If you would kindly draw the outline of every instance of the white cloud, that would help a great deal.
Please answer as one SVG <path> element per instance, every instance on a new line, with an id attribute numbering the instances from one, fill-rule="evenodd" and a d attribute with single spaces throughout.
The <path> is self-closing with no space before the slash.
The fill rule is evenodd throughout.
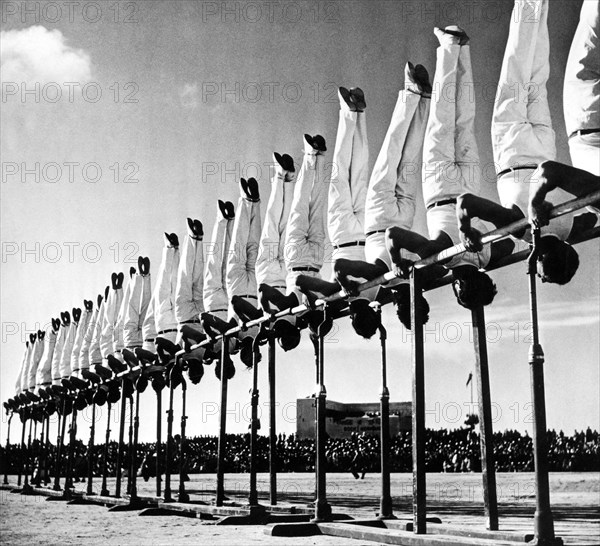
<path id="1" fill-rule="evenodd" d="M 192 84 L 186 83 L 182 88 L 179 93 L 182 107 L 194 109 L 198 107 L 198 86 L 196 83 Z"/>
<path id="2" fill-rule="evenodd" d="M 84 51 L 67 45 L 65 36 L 58 30 L 49 30 L 42 26 L 32 26 L 24 29 L 4 31 L 0 32 L 0 72 L 2 81 L 20 83 L 41 83 L 55 82 L 61 84 L 65 82 L 83 82 L 91 80 L 91 62 L 89 54 Z"/>

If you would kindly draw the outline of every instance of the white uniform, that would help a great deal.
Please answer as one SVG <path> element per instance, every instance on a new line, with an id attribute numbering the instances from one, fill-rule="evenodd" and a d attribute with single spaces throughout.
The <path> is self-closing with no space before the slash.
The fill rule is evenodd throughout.
<path id="1" fill-rule="evenodd" d="M 371 263 L 381 260 L 391 269 L 392 265 L 385 241 L 385 229 L 396 226 L 411 230 L 415 213 L 417 189 L 421 181 L 421 170 L 423 142 L 431 101 L 412 91 L 407 83 L 407 89 L 400 91 L 387 133 L 372 171 L 366 197 L 365 222 L 366 243 L 365 250 L 366 260 Z"/>
<path id="2" fill-rule="evenodd" d="M 153 300 L 153 307 L 155 319 L 156 335 L 175 342 L 177 337 L 177 320 L 175 314 L 175 294 L 180 257 L 179 248 L 174 248 L 165 246 L 163 250 L 161 263 L 159 269 L 157 282 L 154 293 Z"/>
<path id="3" fill-rule="evenodd" d="M 435 91 L 425 137 L 423 170 L 424 174 L 423 195 L 427 212 L 427 221 L 430 238 L 435 240 L 443 231 L 454 244 L 460 243 L 456 214 L 456 198 L 464 192 L 479 193 L 481 179 L 480 162 L 474 127 L 476 109 L 473 88 L 473 78 L 469 45 L 461 46 L 457 44 L 442 44 L 437 50 L 437 63 L 433 87 Z M 464 265 L 474 265 L 479 268 L 486 267 L 490 257 L 490 246 L 486 245 L 481 253 L 463 253 L 443 265 L 448 268 Z M 472 223 L 475 228 L 482 229 L 481 223 L 476 220 Z M 454 202 L 444 203 L 449 200 Z"/>
<path id="4" fill-rule="evenodd" d="M 80 366 L 80 356 L 82 348 L 88 328 L 93 312 L 89 311 L 85 308 L 83 308 L 77 329 L 76 335 L 71 354 L 70 362 L 71 370 L 71 375 L 79 376 Z"/>
<path id="5" fill-rule="evenodd" d="M 300 275 L 306 275 L 320 278 L 320 271 L 324 263 L 326 219 L 325 214 L 327 207 L 328 187 L 330 180 L 326 177 L 324 169 L 324 156 L 304 141 L 304 154 L 302 164 L 298 175 L 285 237 L 284 257 L 287 270 L 286 285 L 287 294 L 295 293 L 301 302 L 301 293 L 296 287 L 295 280 Z"/>
<path id="6" fill-rule="evenodd" d="M 15 385 L 15 394 L 17 395 L 23 392 L 22 383 L 23 376 L 25 372 L 29 359 L 31 352 L 30 348 L 30 344 L 31 343 L 27 342 L 19 370 L 19 373 L 16 380 Z"/>
<path id="7" fill-rule="evenodd" d="M 204 288 L 204 259 L 203 242 L 188 234 L 185 239 L 177 275 L 175 298 L 175 313 L 179 326 L 177 342 L 181 339 L 181 325 L 187 323 L 196 330 L 202 331 L 199 315 L 204 312 L 203 292 Z"/>
<path id="8" fill-rule="evenodd" d="M 256 279 L 258 286 L 263 283 L 283 291 L 286 286 L 287 271 L 284 258 L 285 252 L 285 236 L 295 189 L 295 174 L 283 170 L 280 165 L 276 163 L 271 182 L 271 191 L 267 207 L 265 219 L 260 239 L 259 248 L 256 264 Z"/>
<path id="9" fill-rule="evenodd" d="M 52 385 L 61 385 L 61 378 L 62 378 L 60 365 L 61 361 L 66 338 L 67 336 L 67 329 L 61 324 L 59 330 L 57 334 L 57 338 L 52 358 L 52 362 L 51 366 L 52 372 Z"/>
<path id="10" fill-rule="evenodd" d="M 526 217 L 530 196 L 530 192 L 535 186 L 532 176 L 538 164 L 546 160 L 554 160 L 556 156 L 555 134 L 553 130 L 548 101 L 547 84 L 550 68 L 549 59 L 548 0 L 515 0 L 493 115 L 492 128 L 492 139 L 495 163 L 499 172 L 516 167 L 531 167 L 508 172 L 498 178 L 498 191 L 501 204 L 509 209 L 515 204 Z M 542 228 L 542 235 L 556 235 L 563 239 L 571 230 L 573 218 L 572 214 L 551 220 L 550 225 Z M 572 195 L 560 189 L 556 189 L 548 195 L 547 200 L 555 204 L 573 199 Z"/>
<path id="11" fill-rule="evenodd" d="M 61 378 L 68 378 L 71 373 L 71 357 L 74 345 L 78 327 L 77 323 L 72 320 L 66 329 L 66 333 L 59 364 Z"/>
<path id="12" fill-rule="evenodd" d="M 78 365 L 79 369 L 79 376 L 81 377 L 81 371 L 89 369 L 90 363 L 90 352 L 98 318 L 99 312 L 98 308 L 95 307 L 90 317 L 87 325 L 78 357 L 79 361 Z"/>
<path id="13" fill-rule="evenodd" d="M 260 202 L 253 202 L 243 197 L 239 197 L 230 248 L 227 259 L 226 278 L 227 291 L 230 299 L 234 296 L 257 299 L 256 263 L 258 254 L 261 229 Z"/>
<path id="14" fill-rule="evenodd" d="M 52 359 L 56 343 L 57 335 L 51 324 L 46 330 L 44 338 L 44 350 L 36 374 L 36 383 L 37 389 L 49 387 L 52 383 Z"/>
<path id="15" fill-rule="evenodd" d="M 144 350 L 155 351 L 155 339 L 157 334 L 154 307 L 154 297 L 151 296 L 142 325 L 142 332 L 143 346 Z M 150 274 L 145 277 L 150 288 L 151 285 L 151 277 Z"/>
<path id="16" fill-rule="evenodd" d="M 123 300 L 123 288 L 111 289 L 106 300 L 103 318 L 101 328 L 101 333 L 99 342 L 102 358 L 105 365 L 108 356 L 114 354 L 115 350 L 116 329 L 119 311 Z"/>
<path id="17" fill-rule="evenodd" d="M 130 295 L 124 317 L 123 336 L 124 346 L 129 349 L 143 346 L 143 327 L 151 299 L 151 282 L 150 275 L 144 275 L 137 274 L 133 277 Z"/>
<path id="18" fill-rule="evenodd" d="M 332 259 L 364 260 L 364 226 L 365 204 L 368 181 L 368 166 L 369 156 L 365 112 L 352 112 L 347 104 L 342 101 L 339 117 L 338 129 L 333 157 L 333 165 L 328 200 L 328 228 L 330 240 L 334 248 Z M 348 245 L 362 243 L 340 248 L 339 245 Z"/>
<path id="19" fill-rule="evenodd" d="M 134 277 L 130 276 L 129 276 L 120 305 L 114 330 L 114 351 L 117 353 L 121 353 L 124 347 L 124 331 L 125 317 L 130 301 L 133 282 Z"/>
<path id="20" fill-rule="evenodd" d="M 579 24 L 572 43 L 566 69 L 564 87 L 564 114 L 572 161 L 574 166 L 600 176 L 600 131 L 583 135 L 575 134 L 578 130 L 600 130 L 600 0 L 584 0 L 582 4 Z"/>
<path id="21" fill-rule="evenodd" d="M 203 294 L 205 307 L 206 311 L 224 320 L 228 318 L 229 301 L 226 284 L 226 277 L 227 255 L 230 248 L 234 219 L 225 219 L 218 209 L 216 221 L 214 226 L 210 245 L 207 250 L 206 266 L 205 273 Z"/>
<path id="22" fill-rule="evenodd" d="M 94 367 L 102 364 L 102 354 L 100 346 L 100 340 L 102 332 L 102 327 L 105 313 L 106 301 L 103 299 L 99 308 L 96 321 L 95 323 L 88 354 L 89 361 L 89 365 Z"/>
<path id="23" fill-rule="evenodd" d="M 27 371 L 27 390 L 34 392 L 36 385 L 36 377 L 38 368 L 44 352 L 45 341 L 45 337 L 41 341 L 38 337 L 35 342 L 32 354 Z"/>

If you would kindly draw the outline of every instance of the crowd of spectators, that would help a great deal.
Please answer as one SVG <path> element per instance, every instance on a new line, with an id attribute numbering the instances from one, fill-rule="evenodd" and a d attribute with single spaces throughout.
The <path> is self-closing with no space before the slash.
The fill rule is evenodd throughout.
<path id="1" fill-rule="evenodd" d="M 479 435 L 472 427 L 453 430 L 427 430 L 426 451 L 426 468 L 428 472 L 481 472 Z M 569 435 L 552 430 L 547 432 L 549 471 L 600 471 L 599 432 L 589 429 Z M 329 438 L 326 445 L 327 467 L 328 472 L 352 472 L 356 475 L 368 472 L 379 472 L 380 466 L 379 436 L 354 434 L 348 439 Z M 531 437 L 514 430 L 494 433 L 494 450 L 497 472 L 533 471 L 533 446 Z M 277 438 L 277 471 L 282 472 L 314 472 L 315 447 L 313 439 L 298 438 L 294 435 L 279 434 Z M 187 473 L 212 473 L 216 471 L 217 459 L 217 438 L 212 435 L 187 438 L 184 467 Z M 227 445 L 225 451 L 225 473 L 249 472 L 250 456 L 250 434 L 227 435 Z M 390 468 L 392 472 L 410 472 L 412 465 L 411 431 L 404 431 L 390 439 Z M 18 444 L 0 448 L 0 472 L 18 473 L 20 462 L 26 460 L 24 449 Z M 155 474 L 156 443 L 139 443 L 137 453 L 137 466 L 145 478 Z M 74 477 L 83 479 L 87 474 L 87 446 L 78 439 L 75 446 Z M 267 472 L 269 467 L 269 454 L 268 437 L 259 435 L 257 445 L 258 472 Z M 104 445 L 95 445 L 93 461 L 95 476 L 101 476 L 104 464 Z M 110 442 L 108 452 L 108 476 L 115 475 L 118 446 L 117 442 Z M 172 443 L 171 472 L 176 473 L 179 468 L 179 436 L 175 436 Z M 39 442 L 35 441 L 32 446 L 30 468 L 37 467 L 41 452 Z M 51 444 L 46 466 L 52 475 L 55 467 L 55 447 Z M 123 461 L 128 461 L 128 448 L 125 444 Z M 62 463 L 66 465 L 66 455 Z"/>

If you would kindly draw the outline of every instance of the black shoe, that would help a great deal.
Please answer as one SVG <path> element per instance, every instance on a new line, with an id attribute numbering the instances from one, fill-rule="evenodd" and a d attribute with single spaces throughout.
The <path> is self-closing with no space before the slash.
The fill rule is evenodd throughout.
<path id="1" fill-rule="evenodd" d="M 129 270 L 130 279 L 131 278 L 135 277 L 136 271 L 135 267 L 131 266 Z"/>
<path id="2" fill-rule="evenodd" d="M 144 257 L 140 256 L 138 259 L 138 266 L 139 274 L 142 276 L 147 276 L 150 272 L 150 261 L 148 257 Z"/>
<path id="3" fill-rule="evenodd" d="M 305 133 L 304 137 L 306 141 L 312 148 L 318 152 L 323 152 L 327 151 L 325 139 L 320 135 L 311 136 Z"/>
<path id="4" fill-rule="evenodd" d="M 230 220 L 235 218 L 235 210 L 234 205 L 232 202 L 228 201 L 225 203 L 226 213 L 226 219 Z"/>
<path id="5" fill-rule="evenodd" d="M 190 234 L 191 237 L 197 240 L 202 240 L 204 234 L 203 231 L 203 227 L 202 223 L 198 220 L 187 218 L 187 221 Z"/>
<path id="6" fill-rule="evenodd" d="M 249 200 L 255 202 L 260 202 L 260 195 L 259 188 L 257 180 L 254 177 L 248 178 L 247 187 L 249 195 Z"/>
<path id="7" fill-rule="evenodd" d="M 274 157 L 277 162 L 283 170 L 290 172 L 295 172 L 295 169 L 293 159 L 289 154 L 285 154 L 281 155 L 274 151 Z"/>
<path id="8" fill-rule="evenodd" d="M 70 317 L 70 313 L 67 311 L 63 312 L 61 312 L 61 322 L 63 327 L 67 327 L 69 326 L 71 321 Z M 31 340 L 32 344 L 35 340 L 35 336 L 32 342 Z"/>
<path id="9" fill-rule="evenodd" d="M 73 308 L 72 311 L 73 322 L 77 324 L 78 324 L 81 317 L 81 309 L 79 308 Z"/>
<path id="10" fill-rule="evenodd" d="M 338 94 L 342 102 L 343 101 L 349 107 L 351 111 L 356 111 L 356 107 L 354 103 L 352 101 L 350 92 L 347 88 L 339 86 L 338 90 Z"/>
<path id="11" fill-rule="evenodd" d="M 355 107 L 357 112 L 363 112 L 366 108 L 366 103 L 364 93 L 361 88 L 356 87 L 350 89 L 349 93 L 351 98 L 351 100 Z"/>
<path id="12" fill-rule="evenodd" d="M 93 311 L 93 302 L 90 300 L 85 300 L 84 298 L 84 306 L 86 310 L 86 311 L 91 312 Z"/>
<path id="13" fill-rule="evenodd" d="M 165 232 L 164 234 L 167 242 L 167 247 L 178 248 L 179 246 L 179 241 L 177 235 L 174 233 L 170 233 L 170 234 Z"/>
<path id="14" fill-rule="evenodd" d="M 99 309 L 101 305 L 103 300 L 104 300 L 104 296 L 101 294 L 100 293 L 97 297 L 97 305 Z"/>

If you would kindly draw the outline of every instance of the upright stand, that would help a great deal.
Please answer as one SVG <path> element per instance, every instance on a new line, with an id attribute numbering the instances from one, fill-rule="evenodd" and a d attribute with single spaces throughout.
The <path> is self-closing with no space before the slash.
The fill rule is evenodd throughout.
<path id="1" fill-rule="evenodd" d="M 529 352 L 530 377 L 533 407 L 533 439 L 536 493 L 536 510 L 534 516 L 534 529 L 536 544 L 541 545 L 558 545 L 563 543 L 561 539 L 555 537 L 553 519 L 550 503 L 547 451 L 547 434 L 545 400 L 544 373 L 544 353 L 539 340 L 537 305 L 536 272 L 540 238 L 540 228 L 532 228 L 532 234 L 533 248 L 528 260 L 529 291 L 530 307 L 530 318 L 532 326 L 532 341 Z"/>
<path id="2" fill-rule="evenodd" d="M 117 454 L 116 469 L 116 476 L 115 497 L 120 497 L 121 495 L 122 462 L 123 458 L 124 438 L 125 421 L 127 406 L 127 400 L 125 383 L 126 379 L 123 377 L 121 385 L 121 401 L 120 416 L 119 439 Z"/>
<path id="3" fill-rule="evenodd" d="M 3 484 L 8 486 L 8 468 L 10 457 L 9 458 L 10 438 L 10 432 L 11 422 L 14 414 L 12 411 L 9 416 L 7 429 L 6 452 L 7 458 L 6 456 Z"/>
<path id="4" fill-rule="evenodd" d="M 60 433 L 57 439 L 56 460 L 55 465 L 55 476 L 53 489 L 56 491 L 60 491 L 60 476 L 61 466 L 62 450 L 64 442 L 64 438 L 66 426 L 67 414 L 66 416 L 67 402 L 67 392 L 63 396 L 63 415 L 61 415 L 61 419 L 59 422 Z"/>
<path id="5" fill-rule="evenodd" d="M 38 458 L 38 472 L 35 476 L 35 464 L 34 466 L 32 480 L 32 484 L 38 487 L 41 485 L 43 468 L 42 470 L 45 454 L 45 438 L 46 422 L 48 418 L 47 414 L 43 410 L 42 416 L 41 427 L 41 431 L 39 443 Z"/>
<path id="6" fill-rule="evenodd" d="M 276 420 L 276 379 L 275 375 L 276 355 L 276 339 L 271 329 L 268 332 L 268 371 L 269 393 L 269 472 L 270 494 L 270 505 L 277 505 L 277 443 Z"/>
<path id="7" fill-rule="evenodd" d="M 480 442 L 483 486 L 484 506 L 488 530 L 498 530 L 498 514 L 496 480 L 494 455 L 493 450 L 493 438 L 490 389 L 487 347 L 485 329 L 484 307 L 480 306 L 472 310 L 472 322 L 474 337 L 474 343 L 476 363 L 476 374 L 480 424 Z"/>
<path id="8" fill-rule="evenodd" d="M 134 431 L 134 419 L 133 396 L 130 402 L 129 423 L 128 437 L 129 457 L 129 470 L 127 478 L 127 494 L 131 495 L 132 483 L 132 475 L 131 470 L 134 464 L 134 458 L 133 460 L 132 450 Z M 137 397 L 137 390 L 136 392 L 136 399 Z"/>
<path id="9" fill-rule="evenodd" d="M 24 456 L 24 482 L 22 492 L 24 494 L 29 494 L 32 490 L 31 486 L 29 483 L 29 478 L 30 470 L 29 463 L 31 458 L 31 446 L 33 422 L 35 421 L 34 412 L 32 409 L 32 414 L 29 423 L 29 429 L 27 446 L 25 455 Z"/>
<path id="10" fill-rule="evenodd" d="M 413 269 L 410 280 L 411 304 L 411 325 L 413 329 L 412 346 L 413 383 L 412 388 L 412 456 L 413 478 L 413 533 L 418 534 L 426 534 L 426 465 L 425 397 L 424 364 L 424 349 L 423 320 L 422 311 L 417 304 L 418 299 L 421 295 L 422 289 L 418 271 Z"/>
<path id="11" fill-rule="evenodd" d="M 251 395 L 251 422 L 250 445 L 250 477 L 249 506 L 258 506 L 257 475 L 257 455 L 258 411 L 259 392 L 258 387 L 258 360 L 257 356 L 258 344 L 260 334 L 257 334 L 252 343 L 253 359 L 253 379 Z"/>
<path id="12" fill-rule="evenodd" d="M 73 406 L 69 440 L 69 449 L 67 459 L 66 475 L 65 480 L 64 495 L 67 499 L 69 497 L 73 486 L 72 476 L 75 446 L 76 440 L 76 429 L 77 410 Z"/>
<path id="13" fill-rule="evenodd" d="M 390 481 L 389 452 L 390 451 L 389 416 L 389 390 L 387 384 L 387 359 L 386 346 L 387 332 L 381 321 L 381 307 L 377 305 L 377 311 L 379 323 L 379 328 L 381 348 L 382 384 L 380 394 L 380 424 L 381 488 L 380 511 L 378 519 L 395 519 L 393 512 Z"/>
<path id="14" fill-rule="evenodd" d="M 186 437 L 186 423 L 187 419 L 186 410 L 186 401 L 187 385 L 185 379 L 182 379 L 182 405 L 181 428 L 179 452 L 179 479 L 180 477 L 178 496 L 178 501 L 182 503 L 189 502 L 189 496 L 185 489 L 185 476 L 186 478 L 185 463 Z"/>
<path id="15" fill-rule="evenodd" d="M 20 447 L 21 454 L 19 458 L 17 485 L 19 487 L 21 486 L 26 446 L 25 445 L 25 440 L 27 417 L 27 408 L 23 408 L 23 409 L 20 415 L 22 423 L 22 431 Z"/>
<path id="16" fill-rule="evenodd" d="M 226 424 L 227 392 L 228 382 L 225 370 L 226 363 L 229 357 L 228 339 L 223 335 L 221 341 L 222 345 L 221 352 L 221 387 L 220 410 L 220 423 L 218 443 L 218 457 L 217 464 L 216 491 L 215 506 L 222 506 L 225 497 L 224 490 L 224 469 L 226 445 Z"/>
<path id="17" fill-rule="evenodd" d="M 167 433 L 165 453 L 165 475 L 164 498 L 164 502 L 172 502 L 173 500 L 171 490 L 171 465 L 172 436 L 173 414 L 173 402 L 174 390 L 171 378 L 169 381 L 169 407 L 167 413 Z"/>
<path id="18" fill-rule="evenodd" d="M 103 456 L 104 462 L 103 469 L 101 490 L 100 495 L 103 496 L 109 496 L 109 491 L 107 487 L 107 482 L 109 450 L 110 432 L 110 424 L 112 404 L 109 401 L 107 404 L 107 424 L 105 438 L 105 442 Z"/>
<path id="19" fill-rule="evenodd" d="M 155 388 L 153 383 L 153 387 L 156 393 L 157 406 L 156 421 L 156 429 L 157 433 L 156 446 L 156 496 L 160 497 L 162 493 L 161 463 L 162 441 L 161 437 L 162 421 L 162 391 L 163 387 Z"/>
<path id="20" fill-rule="evenodd" d="M 328 308 L 326 304 L 323 307 L 323 320 L 318 329 L 317 374 L 318 378 L 316 406 L 316 462 L 315 466 L 316 476 L 316 488 L 315 515 L 312 522 L 316 523 L 331 520 L 331 507 L 327 501 L 326 492 L 326 443 L 327 439 L 326 426 L 326 401 L 327 395 L 324 380 L 324 330 L 327 320 Z"/>
<path id="21" fill-rule="evenodd" d="M 95 437 L 95 415 L 96 405 L 94 402 L 92 405 L 92 420 L 90 428 L 90 436 L 88 445 L 87 462 L 87 487 L 86 491 L 87 495 L 93 495 L 93 474 L 94 456 L 93 456 Z"/>

